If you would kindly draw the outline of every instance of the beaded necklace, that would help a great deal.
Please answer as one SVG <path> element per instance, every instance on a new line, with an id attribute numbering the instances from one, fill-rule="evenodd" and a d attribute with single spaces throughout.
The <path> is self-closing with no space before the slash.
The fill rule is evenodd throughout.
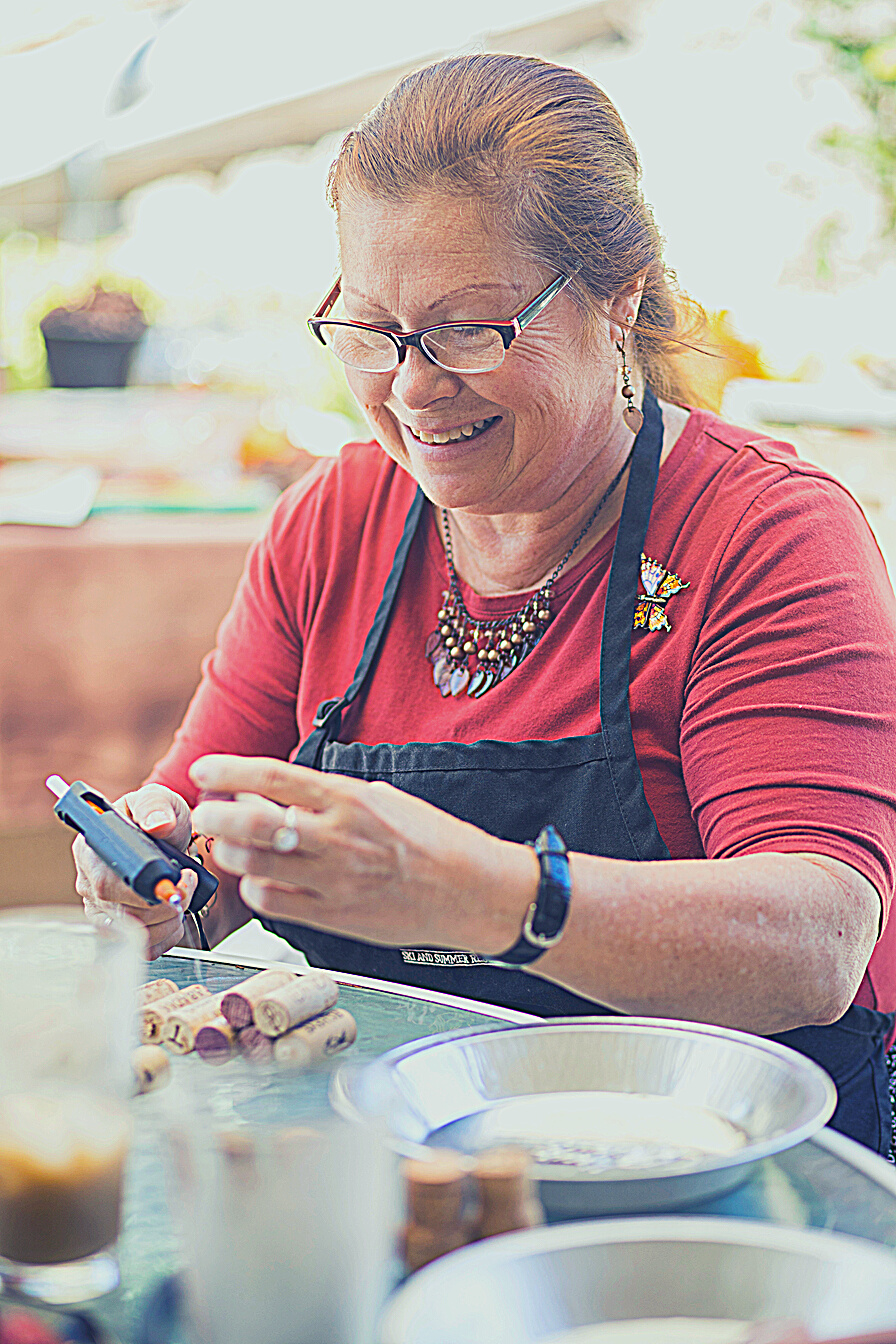
<path id="1" fill-rule="evenodd" d="M 448 513 L 441 508 L 449 588 L 443 591 L 443 602 L 437 614 L 437 627 L 426 640 L 425 655 L 433 666 L 433 680 L 443 697 L 460 695 L 465 689 L 468 696 L 479 698 L 505 678 L 536 646 L 550 624 L 553 585 L 621 481 L 631 462 L 634 445 L 569 549 L 540 588 L 530 596 L 523 607 L 512 615 L 489 620 L 472 618 L 464 603 L 455 569 Z"/>

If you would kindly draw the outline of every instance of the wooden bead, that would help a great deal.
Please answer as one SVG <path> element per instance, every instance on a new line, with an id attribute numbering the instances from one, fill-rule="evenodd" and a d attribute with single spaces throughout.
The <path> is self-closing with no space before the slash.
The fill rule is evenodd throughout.
<path id="1" fill-rule="evenodd" d="M 488 652 L 488 660 L 493 662 L 498 660 L 499 654 L 494 648 Z"/>
<path id="2" fill-rule="evenodd" d="M 626 398 L 632 398 L 634 395 L 634 391 L 632 387 L 626 383 L 621 390 L 621 395 Z"/>
<path id="3" fill-rule="evenodd" d="M 538 619 L 544 622 L 550 621 L 550 610 L 546 608 L 538 609 Z"/>
<path id="4" fill-rule="evenodd" d="M 448 613 L 445 608 L 441 608 L 437 614 L 437 619 L 440 621 L 444 621 L 447 619 Z"/>
<path id="5" fill-rule="evenodd" d="M 522 641 L 522 637 L 517 633 L 513 633 L 511 636 L 511 645 L 519 645 Z"/>
<path id="6" fill-rule="evenodd" d="M 477 656 L 480 661 L 484 661 L 487 660 L 488 654 L 488 650 L 484 648 L 480 648 L 477 652 Z"/>
<path id="7" fill-rule="evenodd" d="M 503 652 L 509 651 L 512 647 L 510 641 L 506 639 L 502 639 L 499 645 L 499 649 Z"/>
<path id="8" fill-rule="evenodd" d="M 445 624 L 441 627 L 440 632 L 443 636 L 447 636 L 451 635 L 452 631 L 452 626 Z"/>
<path id="9" fill-rule="evenodd" d="M 467 654 L 473 653 L 475 650 L 475 646 L 472 642 L 468 640 L 463 645 L 463 652 Z"/>
<path id="10" fill-rule="evenodd" d="M 523 621 L 522 628 L 525 633 L 532 633 L 535 629 L 535 624 L 531 621 Z"/>

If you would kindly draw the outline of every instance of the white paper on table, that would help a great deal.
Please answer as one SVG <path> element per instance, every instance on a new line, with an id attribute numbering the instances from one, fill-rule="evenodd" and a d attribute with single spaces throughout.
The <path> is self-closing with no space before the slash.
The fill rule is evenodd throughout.
<path id="1" fill-rule="evenodd" d="M 62 470 L 57 466 L 45 463 L 10 464 L 0 469 L 0 524 L 28 524 L 48 526 L 74 527 L 85 521 L 95 501 L 101 482 L 101 474 L 92 466 L 81 466 Z"/>

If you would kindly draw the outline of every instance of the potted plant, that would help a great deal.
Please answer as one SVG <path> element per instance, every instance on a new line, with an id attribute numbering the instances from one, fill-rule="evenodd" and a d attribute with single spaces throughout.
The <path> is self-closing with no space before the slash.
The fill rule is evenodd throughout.
<path id="1" fill-rule="evenodd" d="M 148 325 L 142 310 L 129 293 L 96 285 L 78 304 L 55 307 L 43 317 L 40 327 L 46 348 L 50 380 L 53 386 L 69 388 L 102 387 L 122 387 L 126 385 L 133 355 Z"/>

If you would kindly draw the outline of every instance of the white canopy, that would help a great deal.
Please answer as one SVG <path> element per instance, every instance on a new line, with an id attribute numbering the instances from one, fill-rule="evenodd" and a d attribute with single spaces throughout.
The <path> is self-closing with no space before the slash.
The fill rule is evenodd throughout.
<path id="1" fill-rule="evenodd" d="M 643 0 L 599 0 L 571 7 L 570 0 L 454 0 L 440 8 L 415 0 L 349 0 L 316 9 L 287 0 L 192 0 L 162 26 L 147 12 L 123 13 L 94 28 L 75 32 L 46 47 L 0 59 L 0 119 L 17 130 L 0 171 L 0 216 L 30 230 L 55 230 L 69 195 L 73 158 L 83 152 L 97 164 L 96 195 L 115 201 L 133 188 L 164 175 L 199 169 L 217 171 L 232 158 L 256 150 L 312 142 L 357 120 L 405 71 L 448 51 L 503 50 L 550 55 L 592 43 L 614 44 L 629 39 L 631 17 Z M 109 96 L 136 50 L 153 37 L 141 74 L 149 93 L 126 112 L 107 115 Z"/>

